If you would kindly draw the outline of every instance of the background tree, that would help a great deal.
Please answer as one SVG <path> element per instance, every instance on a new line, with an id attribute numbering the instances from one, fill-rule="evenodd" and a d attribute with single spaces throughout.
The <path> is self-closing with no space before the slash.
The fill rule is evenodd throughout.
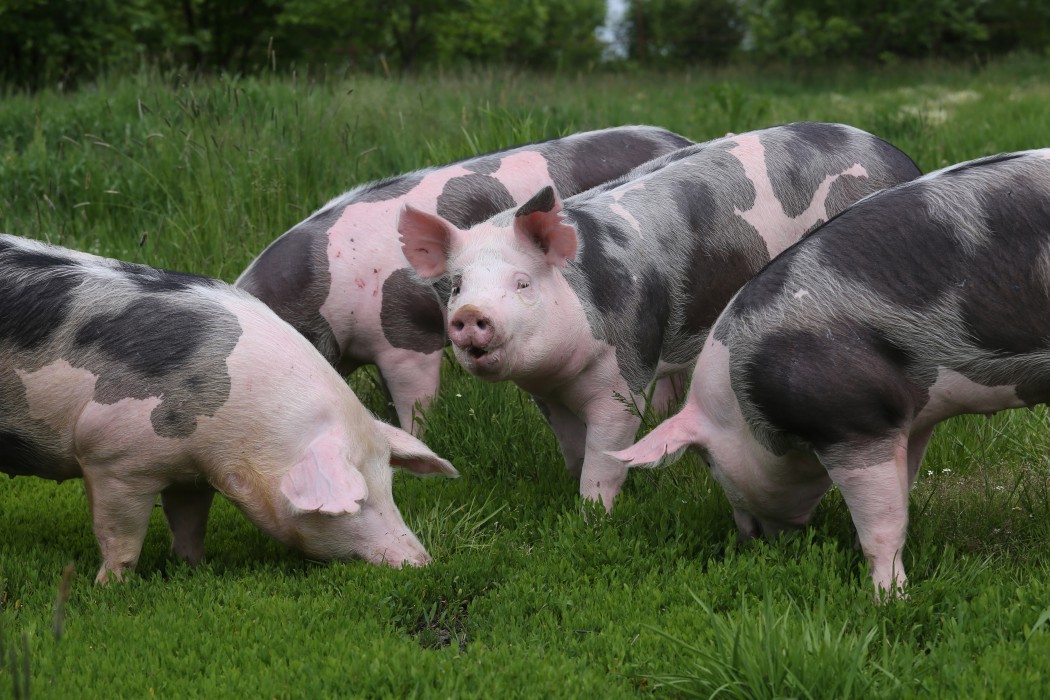
<path id="1" fill-rule="evenodd" d="M 987 29 L 978 19 L 978 10 L 985 4 L 984 0 L 928 0 L 918 3 L 907 0 L 743 0 L 743 10 L 749 33 L 749 48 L 752 55 L 767 60 L 800 60 L 918 58 L 960 55 L 979 50 L 988 36 Z"/>
<path id="2" fill-rule="evenodd" d="M 744 33 L 738 0 L 629 0 L 619 34 L 621 40 L 627 49 L 629 57 L 642 63 L 673 64 L 716 63 L 725 61 L 739 46 Z"/>

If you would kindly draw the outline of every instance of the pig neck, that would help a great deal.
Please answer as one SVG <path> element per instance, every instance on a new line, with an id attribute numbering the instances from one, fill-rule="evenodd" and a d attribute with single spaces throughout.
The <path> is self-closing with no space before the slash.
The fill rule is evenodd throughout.
<path id="1" fill-rule="evenodd" d="M 567 354 L 525 376 L 511 378 L 519 387 L 531 394 L 558 401 L 571 408 L 581 407 L 597 396 L 605 394 L 610 386 L 616 386 L 622 383 L 615 357 L 615 348 L 595 340 L 588 335 L 575 344 Z"/>

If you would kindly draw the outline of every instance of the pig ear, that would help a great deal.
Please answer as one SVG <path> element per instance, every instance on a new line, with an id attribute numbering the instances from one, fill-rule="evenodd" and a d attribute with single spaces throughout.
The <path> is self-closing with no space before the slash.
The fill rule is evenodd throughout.
<path id="1" fill-rule="evenodd" d="M 280 480 L 280 491 L 297 510 L 335 515 L 354 513 L 360 509 L 360 504 L 368 495 L 367 485 L 361 472 L 348 462 L 340 450 L 316 444 L 311 445 L 303 459 L 298 463 Z"/>
<path id="2" fill-rule="evenodd" d="M 451 224 L 439 216 L 418 209 L 407 203 L 402 208 L 399 216 L 398 225 L 403 254 L 419 275 L 425 279 L 437 278 L 445 274 L 449 250 L 452 244 L 455 230 Z"/>
<path id="3" fill-rule="evenodd" d="M 418 476 L 441 475 L 454 479 L 460 475 L 455 468 L 447 461 L 437 456 L 422 442 L 406 432 L 376 419 L 375 423 L 379 432 L 389 443 L 391 450 L 391 465 L 403 468 Z"/>
<path id="4" fill-rule="evenodd" d="M 567 261 L 575 258 L 578 244 L 576 230 L 570 225 L 564 222 L 562 202 L 553 187 L 547 186 L 541 190 L 515 212 L 514 227 L 517 234 L 539 248 L 544 254 L 548 264 L 564 267 Z"/>

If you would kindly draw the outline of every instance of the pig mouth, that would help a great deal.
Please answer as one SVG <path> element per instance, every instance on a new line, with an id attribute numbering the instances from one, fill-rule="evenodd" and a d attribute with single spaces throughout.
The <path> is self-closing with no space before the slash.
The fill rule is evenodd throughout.
<path id="1" fill-rule="evenodd" d="M 490 346 L 483 347 L 469 344 L 466 348 L 458 348 L 467 361 L 467 368 L 471 371 L 480 374 L 490 374 L 497 370 L 501 359 L 499 348 Z"/>

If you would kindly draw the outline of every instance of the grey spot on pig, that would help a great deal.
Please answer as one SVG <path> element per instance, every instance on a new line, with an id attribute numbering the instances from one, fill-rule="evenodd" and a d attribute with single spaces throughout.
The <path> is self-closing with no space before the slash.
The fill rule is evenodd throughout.
<path id="1" fill-rule="evenodd" d="M 684 333 L 683 341 L 668 349 L 667 360 L 674 362 L 687 362 L 698 353 L 708 330 L 743 281 L 751 277 L 769 261 L 769 253 L 765 242 L 752 225 L 734 212 L 750 209 L 755 203 L 756 192 L 737 160 L 709 150 L 715 167 L 733 187 L 727 187 L 710 176 L 706 181 L 670 183 L 673 199 L 680 200 L 685 229 L 696 233 L 689 246 L 685 283 L 681 293 L 683 303 L 680 333 Z"/>
<path id="2" fill-rule="evenodd" d="M 624 258 L 632 252 L 629 234 L 619 228 L 618 223 L 586 206 L 572 208 L 569 218 L 576 228 L 580 244 L 576 260 L 570 262 L 566 272 L 566 278 L 582 300 L 594 335 L 617 348 L 617 362 L 621 373 L 633 391 L 641 391 L 650 382 L 663 345 L 665 328 L 670 314 L 670 286 L 666 278 L 668 271 L 661 269 L 659 255 L 630 262 Z"/>
<path id="3" fill-rule="evenodd" d="M 10 260 L 8 255 L 0 254 L 0 269 L 4 270 L 0 278 L 0 344 L 10 343 L 19 349 L 32 350 L 48 342 L 68 316 L 76 287 L 81 283 L 81 277 L 75 265 L 66 266 L 50 271 L 47 277 L 20 274 L 17 265 Z"/>
<path id="4" fill-rule="evenodd" d="M 381 323 L 385 337 L 395 347 L 427 354 L 441 350 L 445 344 L 445 324 L 443 308 L 432 286 L 419 281 L 407 267 L 395 271 L 383 282 L 381 317 Z"/>
<path id="5" fill-rule="evenodd" d="M 152 292 L 183 291 L 193 286 L 213 286 L 217 280 L 193 274 L 157 269 L 116 260 L 117 267 L 143 291 Z"/>
<path id="6" fill-rule="evenodd" d="M 497 156 L 483 156 L 463 162 L 463 168 L 479 175 L 491 175 L 498 171 L 502 163 L 502 158 Z"/>
<path id="7" fill-rule="evenodd" d="M 367 184 L 346 194 L 339 200 L 336 208 L 340 214 L 347 205 L 357 203 L 373 203 L 396 199 L 410 192 L 423 178 L 424 172 L 415 172 L 393 177 Z"/>
<path id="8" fill-rule="evenodd" d="M 499 180 L 485 175 L 466 175 L 450 179 L 445 185 L 436 202 L 436 210 L 438 214 L 459 228 L 467 228 L 515 205 L 515 199 Z"/>
<path id="9" fill-rule="evenodd" d="M 548 185 L 541 190 L 529 200 L 520 206 L 515 213 L 515 217 L 527 216 L 533 213 L 540 212 L 549 212 L 555 207 L 555 198 L 553 189 Z"/>
<path id="10" fill-rule="evenodd" d="M 15 432 L 8 432 L 0 430 L 0 471 L 12 476 L 31 475 L 37 474 L 47 462 L 47 455 L 42 454 L 37 448 L 34 440 L 27 439 Z"/>
<path id="11" fill-rule="evenodd" d="M 849 320 L 835 320 L 818 329 L 791 331 L 769 335 L 762 340 L 749 359 L 738 370 L 746 375 L 744 397 L 771 423 L 814 449 L 822 450 L 842 442 L 878 442 L 902 427 L 929 399 L 925 387 L 916 385 L 908 376 L 911 359 L 907 352 L 874 330 Z M 789 440 L 773 445 L 775 454 L 785 454 L 788 448 L 801 446 Z"/>
<path id="12" fill-rule="evenodd" d="M 689 140 L 665 130 L 648 128 L 645 132 L 649 139 L 638 139 L 640 129 L 633 134 L 625 130 L 595 132 L 584 138 L 558 145 L 557 153 L 550 153 L 551 148 L 544 144 L 539 144 L 538 149 L 549 161 L 548 169 L 558 191 L 562 196 L 583 191 L 624 175 L 624 162 L 640 164 L 673 149 L 681 148 L 693 144 Z"/>
<path id="13" fill-rule="evenodd" d="M 807 209 L 820 184 L 828 177 L 840 173 L 855 162 L 853 149 L 849 148 L 850 133 L 847 129 L 810 123 L 784 125 L 782 132 L 788 136 L 775 139 L 760 139 L 765 150 L 765 159 L 774 193 L 789 217 L 797 217 Z"/>
<path id="14" fill-rule="evenodd" d="M 165 296 L 147 295 L 135 299 L 119 311 L 95 315 L 75 332 L 74 346 L 82 357 L 76 364 L 98 375 L 94 400 L 102 404 L 113 404 L 125 398 L 142 399 L 159 396 L 162 402 L 152 411 L 151 420 L 155 432 L 162 437 L 177 438 L 189 436 L 195 430 L 197 417 L 213 415 L 228 400 L 231 381 L 225 362 L 241 335 L 241 329 L 235 315 L 215 303 L 205 310 L 182 301 Z"/>
<path id="15" fill-rule="evenodd" d="M 258 298 L 311 342 L 332 365 L 339 359 L 340 351 L 330 324 L 319 311 L 329 295 L 331 280 L 327 248 L 328 240 L 327 232 L 340 218 L 343 207 L 323 209 L 275 240 L 236 282 L 236 286 Z"/>

